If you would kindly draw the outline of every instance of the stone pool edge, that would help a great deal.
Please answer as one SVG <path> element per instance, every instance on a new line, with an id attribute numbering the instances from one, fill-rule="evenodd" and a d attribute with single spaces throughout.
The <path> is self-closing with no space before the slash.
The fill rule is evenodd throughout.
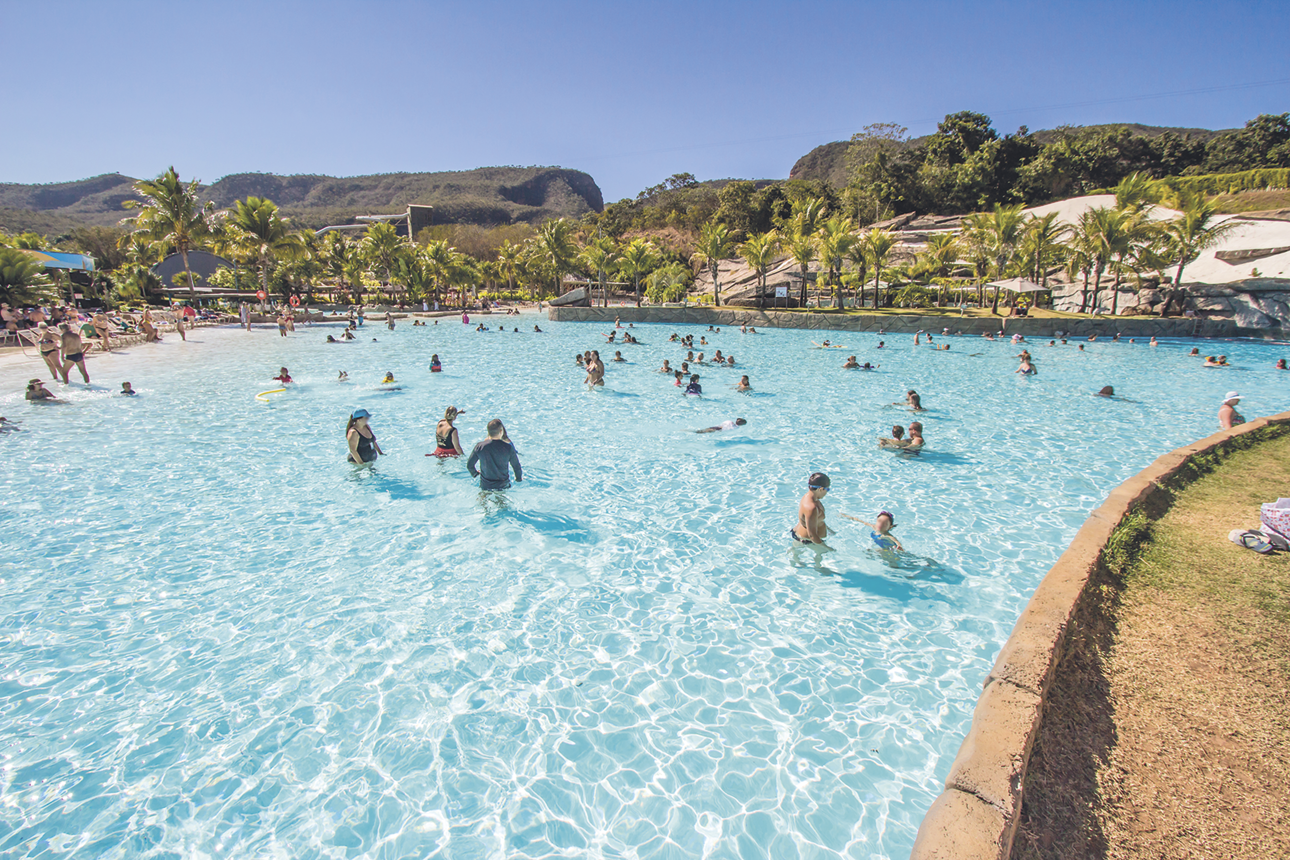
<path id="1" fill-rule="evenodd" d="M 547 310 L 548 319 L 557 322 L 628 322 L 739 326 L 744 324 L 769 328 L 785 328 L 894 334 L 930 331 L 934 334 L 946 327 L 973 336 L 1002 330 L 1028 337 L 1052 338 L 1058 329 L 1073 337 L 1101 336 L 1150 337 L 1251 338 L 1269 340 L 1290 339 L 1290 332 L 1279 329 L 1240 329 L 1232 321 L 1144 317 L 1115 317 L 1068 319 L 1015 317 L 981 318 L 948 316 L 857 314 L 847 314 L 678 305 L 674 306 L 620 306 L 605 308 L 581 307 L 552 307 Z"/>
<path id="2" fill-rule="evenodd" d="M 1210 470 L 1214 453 L 1222 454 L 1238 438 L 1258 434 L 1248 445 L 1290 432 L 1290 412 L 1255 420 L 1159 456 L 1152 464 L 1117 487 L 1084 523 L 1069 546 L 1041 581 L 1010 634 L 986 680 L 970 726 L 946 779 L 944 791 L 931 805 L 920 826 L 910 860 L 1008 860 L 1021 812 L 1025 777 L 1033 745 L 1041 727 L 1045 698 L 1061 660 L 1067 632 L 1085 607 L 1089 588 L 1103 572 L 1109 541 L 1130 514 L 1155 521 L 1169 509 L 1173 494 Z"/>

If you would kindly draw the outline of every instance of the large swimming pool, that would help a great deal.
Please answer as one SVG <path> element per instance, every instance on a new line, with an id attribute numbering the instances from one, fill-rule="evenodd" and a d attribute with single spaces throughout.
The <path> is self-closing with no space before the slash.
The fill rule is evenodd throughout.
<path id="1" fill-rule="evenodd" d="M 644 346 L 606 347 L 600 324 L 560 324 L 529 316 L 486 319 L 521 331 L 478 333 L 450 319 L 426 328 L 366 326 L 355 344 L 323 343 L 339 326 L 303 327 L 286 340 L 270 330 L 205 329 L 89 362 L 94 387 L 63 386 L 71 406 L 29 406 L 20 397 L 27 377 L 48 378 L 38 360 L 9 357 L 0 367 L 0 411 L 25 430 L 0 436 L 6 465 L 0 472 L 0 853 L 7 857 L 904 858 L 960 744 L 985 674 L 1031 591 L 1103 495 L 1163 452 L 1212 433 L 1223 392 L 1238 389 L 1247 418 L 1290 409 L 1290 374 L 1271 367 L 1290 347 L 1250 342 L 1200 343 L 1202 352 L 1227 352 L 1234 369 L 1206 369 L 1185 354 L 1193 342 L 1032 345 L 1040 376 L 1015 376 L 1017 346 L 964 337 L 937 353 L 902 335 L 833 334 L 846 350 L 811 349 L 820 332 L 636 326 Z M 468 410 L 458 424 L 468 449 L 490 417 L 504 418 L 527 477 L 499 505 L 481 499 L 460 462 L 431 459 L 434 424 L 448 404 Z M 808 473 L 829 472 L 833 553 L 794 550 L 786 539 Z M 705 397 L 687 398 L 655 369 L 685 357 L 669 332 L 690 331 L 737 358 L 737 370 L 700 368 Z M 922 393 L 928 452 L 914 459 L 878 451 L 875 438 L 912 415 L 894 403 L 911 387 Z M 388 457 L 362 471 L 344 463 L 344 419 L 362 405 Z M 886 558 L 843 512 L 869 518 L 882 507 L 894 512 L 908 554 Z M 573 354 L 596 347 L 609 364 L 605 391 L 586 391 Z M 256 402 L 283 363 L 299 382 L 288 394 Z M 703 436 L 691 431 L 737 416 L 747 427 Z M 871 374 L 840 369 L 851 353 L 882 366 Z M 142 394 L 133 399 L 115 393 L 127 378 Z M 431 352 L 442 356 L 445 373 L 427 372 Z M 403 390 L 379 391 L 386 370 Z M 1123 399 L 1092 396 L 1110 383 Z M 732 390 L 746 372 L 755 391 Z"/>

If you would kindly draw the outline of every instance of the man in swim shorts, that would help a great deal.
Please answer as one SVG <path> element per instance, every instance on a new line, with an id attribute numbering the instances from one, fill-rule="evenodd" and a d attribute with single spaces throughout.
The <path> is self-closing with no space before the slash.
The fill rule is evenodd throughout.
<path id="1" fill-rule="evenodd" d="M 472 478 L 479 477 L 481 490 L 501 490 L 511 487 L 509 469 L 513 469 L 516 482 L 522 481 L 521 465 L 513 445 L 506 437 L 505 427 L 500 419 L 492 419 L 487 426 L 488 438 L 478 443 L 473 449 L 467 462 L 467 469 Z"/>
<path id="2" fill-rule="evenodd" d="M 825 509 L 822 502 L 830 487 L 830 480 L 827 475 L 817 472 L 808 477 L 808 490 L 799 503 L 797 523 L 790 529 L 790 536 L 797 543 L 823 545 L 828 533 L 828 529 L 825 523 Z"/>
<path id="3" fill-rule="evenodd" d="M 78 368 L 86 384 L 90 382 L 84 361 L 84 346 L 79 335 L 75 333 L 67 323 L 61 324 L 61 346 L 63 354 L 63 364 L 61 370 L 64 382 L 68 384 L 70 369 L 74 365 Z"/>

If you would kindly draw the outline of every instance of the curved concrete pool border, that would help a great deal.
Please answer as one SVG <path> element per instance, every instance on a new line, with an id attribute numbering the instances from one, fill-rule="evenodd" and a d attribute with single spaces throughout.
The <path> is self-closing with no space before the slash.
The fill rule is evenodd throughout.
<path id="1" fill-rule="evenodd" d="M 1040 583 L 1004 645 L 984 685 L 970 727 L 947 777 L 944 792 L 933 802 L 920 827 L 910 860 L 1008 860 L 1021 810 L 1024 782 L 1032 747 L 1041 727 L 1045 698 L 1062 658 L 1067 632 L 1085 607 L 1088 586 L 1106 572 L 1104 566 L 1108 544 L 1131 512 L 1155 521 L 1169 508 L 1174 494 L 1210 469 L 1201 459 L 1223 456 L 1226 448 L 1241 448 L 1290 431 L 1290 412 L 1252 421 L 1163 455 L 1142 471 L 1124 482 L 1090 515 L 1069 546 Z M 1242 444 L 1232 442 L 1253 435 Z"/>

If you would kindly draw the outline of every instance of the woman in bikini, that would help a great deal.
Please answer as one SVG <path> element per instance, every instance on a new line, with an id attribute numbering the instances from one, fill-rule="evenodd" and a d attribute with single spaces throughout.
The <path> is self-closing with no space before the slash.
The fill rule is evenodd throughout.
<path id="1" fill-rule="evenodd" d="M 61 341 L 53 329 L 49 327 L 47 323 L 40 323 L 38 329 L 40 336 L 38 343 L 41 355 L 52 373 L 56 378 L 62 376 L 60 356 Z"/>
<path id="2" fill-rule="evenodd" d="M 444 418 L 439 421 L 436 427 L 436 439 L 437 449 L 430 455 L 440 458 L 454 457 L 462 455 L 464 451 L 460 443 L 458 432 L 453 423 L 458 415 L 464 413 L 453 406 L 449 406 L 445 411 Z"/>

